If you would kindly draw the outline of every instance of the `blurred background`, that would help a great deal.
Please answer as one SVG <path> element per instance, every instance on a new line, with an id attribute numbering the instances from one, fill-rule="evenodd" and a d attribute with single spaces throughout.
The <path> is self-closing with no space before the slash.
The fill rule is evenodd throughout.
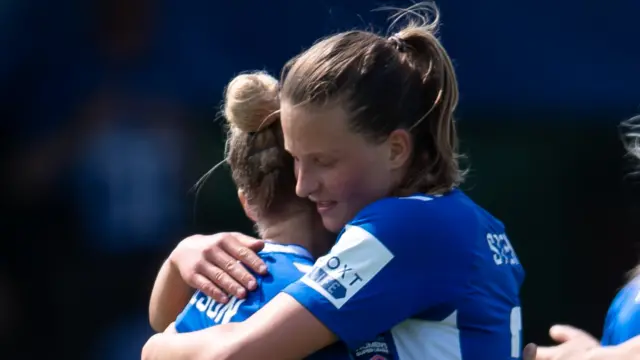
<path id="1" fill-rule="evenodd" d="M 217 116 L 224 86 L 237 72 L 263 68 L 277 75 L 284 62 L 324 35 L 356 27 L 386 30 L 385 14 L 369 11 L 383 5 L 408 6 L 408 2 L 357 0 L 257 1 L 153 0 L 7 0 L 0 2 L 0 109 L 4 184 L 0 276 L 0 357 L 4 359 L 138 359 L 141 346 L 152 333 L 147 323 L 146 305 L 156 271 L 177 242 L 189 234 L 234 230 L 251 231 L 250 223 L 243 216 L 226 169 L 215 172 L 196 203 L 189 189 L 206 170 L 222 159 L 223 135 Z M 458 115 L 463 149 L 469 156 L 471 175 L 463 188 L 483 206 L 504 221 L 528 275 L 523 290 L 524 341 L 547 343 L 547 329 L 552 323 L 565 322 L 580 326 L 599 336 L 608 304 L 638 259 L 640 239 L 640 187 L 624 180 L 628 164 L 617 133 L 617 123 L 640 111 L 640 29 L 637 25 L 640 2 L 632 0 L 602 1 L 589 0 L 485 1 L 439 0 L 444 22 L 440 34 L 458 69 L 462 101 Z"/>

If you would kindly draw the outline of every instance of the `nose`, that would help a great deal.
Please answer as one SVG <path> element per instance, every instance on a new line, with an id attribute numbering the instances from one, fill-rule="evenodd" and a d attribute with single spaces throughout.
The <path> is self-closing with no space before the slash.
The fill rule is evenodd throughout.
<path id="1" fill-rule="evenodd" d="M 296 168 L 296 194 L 298 197 L 305 198 L 316 192 L 319 186 L 319 182 L 316 176 L 304 166 L 298 165 Z"/>

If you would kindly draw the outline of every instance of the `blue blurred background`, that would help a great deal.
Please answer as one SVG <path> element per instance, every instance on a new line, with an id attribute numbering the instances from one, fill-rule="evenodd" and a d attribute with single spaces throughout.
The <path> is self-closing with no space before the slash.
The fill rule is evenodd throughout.
<path id="1" fill-rule="evenodd" d="M 7 0 L 0 2 L 0 111 L 3 139 L 3 228 L 0 268 L 0 358 L 40 358 L 120 360 L 139 359 L 140 348 L 151 332 L 146 320 L 146 305 L 156 271 L 178 241 L 189 234 L 252 229 L 238 206 L 233 186 L 225 170 L 217 171 L 196 202 L 189 189 L 203 172 L 222 159 L 222 130 L 217 118 L 223 87 L 238 72 L 263 68 L 277 75 L 284 62 L 326 34 L 358 27 L 386 31 L 386 13 L 369 11 L 384 5 L 408 6 L 408 2 L 353 0 L 262 1 L 148 0 Z M 624 0 L 606 2 L 591 0 L 486 1 L 441 0 L 443 42 L 457 65 L 462 100 L 458 115 L 462 141 L 472 172 L 463 189 L 504 222 L 528 274 L 523 291 L 524 340 L 546 343 L 548 325 L 560 321 L 581 326 L 599 336 L 608 302 L 625 280 L 624 273 L 636 263 L 640 236 L 640 189 L 623 178 L 628 165 L 616 131 L 617 123 L 640 111 L 640 26 L 640 1 Z"/>

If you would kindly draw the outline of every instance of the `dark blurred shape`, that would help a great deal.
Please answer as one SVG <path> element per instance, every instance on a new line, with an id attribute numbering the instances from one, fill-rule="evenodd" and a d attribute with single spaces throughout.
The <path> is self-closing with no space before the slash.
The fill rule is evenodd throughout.
<path id="1" fill-rule="evenodd" d="M 5 273 L 0 273 L 0 343 L 3 348 L 9 348 L 16 339 L 16 337 L 13 331 L 17 326 L 23 315 L 19 296 L 16 292 L 10 278 L 9 279 Z"/>
<path id="2" fill-rule="evenodd" d="M 117 62 L 134 58 L 144 54 L 150 48 L 156 8 L 153 1 L 147 0 L 97 0 L 95 4 L 95 12 L 97 20 L 96 33 L 96 42 L 103 44 L 102 55 L 107 59 Z"/>
<path id="3" fill-rule="evenodd" d="M 635 182 L 640 182 L 640 115 L 632 117 L 628 120 L 622 122 L 619 127 L 620 132 L 623 143 L 628 152 L 626 156 L 628 160 L 628 172 L 626 175 L 629 180 Z"/>
<path id="4" fill-rule="evenodd" d="M 146 342 L 154 333 L 148 323 L 147 311 L 143 311 L 138 313 L 130 313 L 122 314 L 108 325 L 104 330 L 99 333 L 90 350 L 90 359 L 101 360 L 139 360 L 142 348 Z"/>

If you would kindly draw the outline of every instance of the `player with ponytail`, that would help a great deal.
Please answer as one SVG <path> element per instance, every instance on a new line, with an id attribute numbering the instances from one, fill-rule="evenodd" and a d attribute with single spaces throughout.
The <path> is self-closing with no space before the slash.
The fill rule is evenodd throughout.
<path id="1" fill-rule="evenodd" d="M 292 156 L 296 196 L 312 201 L 326 229 L 339 235 L 330 252 L 317 260 L 311 271 L 285 289 L 252 316 L 241 323 L 227 324 L 188 334 L 160 334 L 151 339 L 143 352 L 143 359 L 300 359 L 340 340 L 357 353 L 355 359 L 509 360 L 521 358 L 521 313 L 519 295 L 524 273 L 502 223 L 472 201 L 459 188 L 465 173 L 460 165 L 454 114 L 458 100 L 458 87 L 452 61 L 436 35 L 439 13 L 432 4 L 417 4 L 400 13 L 393 23 L 407 22 L 390 37 L 364 31 L 349 31 L 326 37 L 287 63 L 280 79 L 280 115 L 285 149 Z M 391 351 L 391 357 L 373 353 L 379 348 Z M 225 268 L 225 263 L 212 261 L 217 269 Z M 221 277 L 211 279 L 224 288 Z"/>

